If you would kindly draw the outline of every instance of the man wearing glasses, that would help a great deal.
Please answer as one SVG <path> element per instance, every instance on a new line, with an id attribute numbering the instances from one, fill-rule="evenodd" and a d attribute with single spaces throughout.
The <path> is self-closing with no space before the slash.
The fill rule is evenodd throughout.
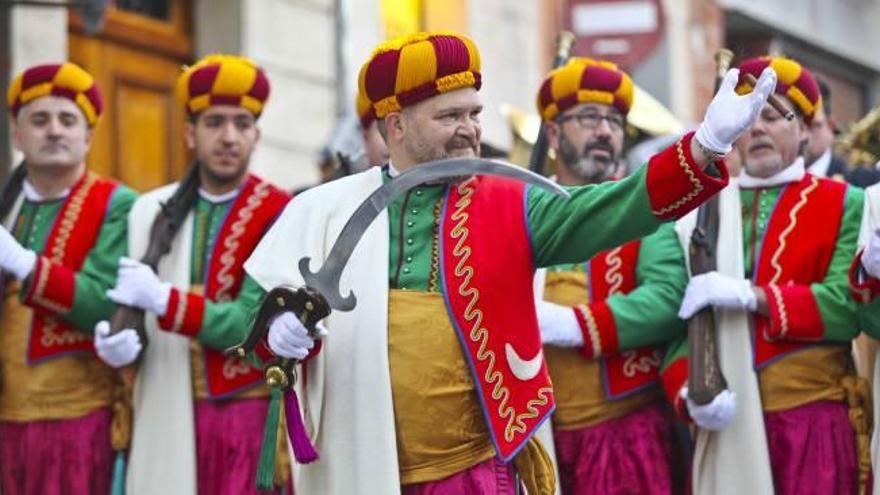
<path id="1" fill-rule="evenodd" d="M 684 327 L 676 315 L 687 279 L 683 253 L 672 224 L 666 224 L 650 235 L 597 254 L 584 263 L 557 265 L 540 274 L 543 297 L 536 302 L 544 349 L 556 396 L 557 408 L 552 418 L 561 493 L 673 493 L 672 418 L 663 404 L 663 394 L 658 380 L 663 344 L 682 334 Z M 556 180 L 563 185 L 580 186 L 621 179 L 626 170 L 619 157 L 623 147 L 626 116 L 632 103 L 632 81 L 627 74 L 608 62 L 579 58 L 548 74 L 538 95 L 538 109 L 545 123 L 549 144 L 557 156 Z"/>

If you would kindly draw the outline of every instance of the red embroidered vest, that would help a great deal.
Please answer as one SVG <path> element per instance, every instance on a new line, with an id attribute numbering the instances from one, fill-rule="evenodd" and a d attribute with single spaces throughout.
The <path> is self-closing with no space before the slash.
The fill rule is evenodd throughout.
<path id="1" fill-rule="evenodd" d="M 254 176 L 250 176 L 230 209 L 218 234 L 209 261 L 205 290 L 205 297 L 214 302 L 231 301 L 237 297 L 245 274 L 243 265 L 262 237 L 290 199 L 288 194 Z M 227 356 L 219 350 L 203 347 L 203 352 L 208 394 L 212 398 L 221 398 L 230 396 L 263 383 L 263 374 L 248 361 L 234 356 Z"/>
<path id="2" fill-rule="evenodd" d="M 442 289 L 449 314 L 469 364 L 483 412 L 498 456 L 505 461 L 510 460 L 524 445 L 555 408 L 553 391 L 543 354 L 534 303 L 533 285 L 534 263 L 526 216 L 526 189 L 523 183 L 492 177 L 476 177 L 453 185 L 447 191 L 441 215 L 440 256 Z"/>
<path id="3" fill-rule="evenodd" d="M 62 287 L 47 287 L 48 279 L 53 266 L 62 266 L 75 273 L 81 269 L 90 251 L 96 242 L 105 218 L 105 214 L 118 183 L 110 179 L 102 178 L 91 172 L 87 173 L 73 186 L 52 227 L 41 255 L 52 264 L 34 272 L 27 298 L 41 305 L 34 307 L 27 352 L 27 363 L 34 364 L 54 358 L 83 353 L 94 353 L 92 338 L 64 320 L 57 313 L 64 314 L 72 309 L 75 287 L 73 279 Z M 42 297 L 51 292 L 52 298 Z"/>

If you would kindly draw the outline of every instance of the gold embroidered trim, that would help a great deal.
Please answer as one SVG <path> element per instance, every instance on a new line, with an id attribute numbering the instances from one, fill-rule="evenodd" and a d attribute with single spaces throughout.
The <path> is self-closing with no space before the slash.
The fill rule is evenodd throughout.
<path id="1" fill-rule="evenodd" d="M 781 292 L 777 285 L 770 283 L 768 286 L 772 295 L 776 302 L 779 311 L 781 330 L 779 336 L 784 337 L 788 334 L 788 322 L 787 313 Z"/>
<path id="2" fill-rule="evenodd" d="M 64 218 L 60 218 L 59 229 L 52 245 L 48 251 L 49 257 L 44 259 L 45 266 L 40 271 L 32 299 L 37 304 L 58 313 L 64 313 L 72 309 L 44 296 L 52 263 L 62 263 L 73 228 L 79 219 L 82 207 L 92 187 L 97 181 L 97 176 L 91 172 L 87 172 L 82 184 L 71 198 L 65 208 Z"/>
<path id="3" fill-rule="evenodd" d="M 184 320 L 186 313 L 188 302 L 188 294 L 179 291 L 178 306 L 175 314 L 173 323 L 172 332 L 176 333 L 180 333 L 182 330 Z"/>
<path id="4" fill-rule="evenodd" d="M 679 164 L 687 176 L 693 186 L 693 190 L 686 195 L 675 202 L 673 204 L 658 210 L 653 210 L 654 216 L 661 216 L 678 209 L 698 196 L 703 190 L 703 185 L 698 177 L 685 158 L 683 147 L 683 138 L 676 142 L 676 148 Z"/>
<path id="5" fill-rule="evenodd" d="M 608 268 L 604 276 L 604 280 L 609 285 L 608 296 L 613 295 L 618 293 L 624 280 L 623 274 L 620 271 L 623 265 L 623 262 L 620 256 L 623 247 L 617 247 L 608 252 L 605 258 Z"/>
<path id="6" fill-rule="evenodd" d="M 451 231 L 451 237 L 457 241 L 452 251 L 453 256 L 458 259 L 454 272 L 455 276 L 463 279 L 458 288 L 458 295 L 470 299 L 464 311 L 464 320 L 472 324 L 468 334 L 472 342 L 480 344 L 475 357 L 481 362 L 487 362 L 484 378 L 486 384 L 493 384 L 493 389 L 491 395 L 494 400 L 499 400 L 498 413 L 501 418 L 506 418 L 505 440 L 511 443 L 515 434 L 527 431 L 524 420 L 535 418 L 539 415 L 538 407 L 545 405 L 549 402 L 549 395 L 553 391 L 552 387 L 543 387 L 537 391 L 537 398 L 528 401 L 526 405 L 527 412 L 517 414 L 513 407 L 509 406 L 510 390 L 504 384 L 504 375 L 495 369 L 496 354 L 487 348 L 489 331 L 482 327 L 483 312 L 477 306 L 480 296 L 479 290 L 469 285 L 474 273 L 474 268 L 466 263 L 471 256 L 471 248 L 465 245 L 469 232 L 467 225 L 469 216 L 466 210 L 469 206 L 474 192 L 474 177 L 459 184 L 458 191 L 461 197 L 455 204 L 456 209 L 450 219 L 456 222 Z"/>
<path id="7" fill-rule="evenodd" d="M 429 277 L 428 288 L 429 292 L 434 292 L 438 291 L 439 262 L 439 242 L 440 216 L 442 211 L 443 195 L 440 196 L 435 204 L 434 211 L 434 226 L 432 244 L 431 265 Z"/>
<path id="8" fill-rule="evenodd" d="M 659 350 L 655 350 L 649 355 L 644 355 L 640 357 L 636 350 L 631 350 L 623 353 L 625 360 L 623 367 L 623 375 L 629 378 L 633 377 L 638 373 L 647 374 L 658 368 L 662 362 L 662 354 Z"/>
<path id="9" fill-rule="evenodd" d="M 602 349 L 601 340 L 601 336 L 598 329 L 598 325 L 590 309 L 587 305 L 581 304 L 576 306 L 576 307 L 586 322 L 588 333 L 590 337 L 590 342 L 593 352 L 593 357 L 601 355 Z"/>
<path id="10" fill-rule="evenodd" d="M 245 232 L 247 224 L 252 218 L 254 210 L 261 205 L 270 192 L 269 184 L 261 181 L 254 189 L 245 206 L 239 210 L 236 219 L 230 228 L 231 232 L 224 240 L 223 244 L 224 250 L 220 257 L 221 268 L 218 270 L 217 277 L 219 284 L 218 289 L 215 294 L 215 300 L 219 302 L 231 300 L 231 296 L 228 291 L 235 284 L 235 277 L 230 273 L 236 261 L 235 254 L 240 245 L 239 239 Z"/>
<path id="11" fill-rule="evenodd" d="M 770 265 L 776 271 L 770 281 L 771 284 L 777 284 L 781 277 L 783 268 L 779 262 L 782 253 L 786 247 L 786 241 L 787 237 L 794 229 L 798 222 L 797 215 L 807 202 L 807 196 L 815 190 L 819 185 L 819 180 L 815 176 L 811 176 L 811 184 L 801 191 L 798 203 L 793 207 L 788 216 L 790 222 L 780 235 L 779 240 L 779 245 L 771 258 Z"/>

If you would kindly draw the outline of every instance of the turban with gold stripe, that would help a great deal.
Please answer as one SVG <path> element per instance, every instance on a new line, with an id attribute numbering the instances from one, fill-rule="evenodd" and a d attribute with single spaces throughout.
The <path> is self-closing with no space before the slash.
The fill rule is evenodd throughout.
<path id="1" fill-rule="evenodd" d="M 356 98 L 356 109 L 361 125 L 362 129 L 367 130 L 376 119 L 374 111 L 370 101 L 364 94 L 359 91 Z"/>
<path id="2" fill-rule="evenodd" d="M 799 110 L 803 114 L 805 122 L 810 123 L 821 103 L 821 93 L 817 83 L 810 71 L 794 60 L 780 57 L 760 57 L 746 60 L 739 64 L 740 76 L 736 90 L 740 94 L 748 93 L 754 88 L 744 80 L 744 75 L 748 73 L 758 78 L 763 70 L 769 66 L 776 72 L 777 78 L 776 93 L 787 97 Z"/>
<path id="3" fill-rule="evenodd" d="M 562 66 L 550 71 L 541 86 L 537 98 L 537 106 L 540 116 L 546 121 L 552 120 L 567 109 L 582 103 L 595 103 L 614 106 L 625 116 L 632 105 L 634 86 L 630 76 L 620 69 L 614 63 L 575 56 Z"/>
<path id="4" fill-rule="evenodd" d="M 375 118 L 382 119 L 388 114 L 440 94 L 469 87 L 479 90 L 481 85 L 480 56 L 476 46 L 469 37 L 449 32 L 422 32 L 392 39 L 381 44 L 374 50 L 369 60 L 362 68 L 359 75 L 359 91 L 372 108 Z"/>
<path id="5" fill-rule="evenodd" d="M 207 56 L 191 66 L 186 68 L 177 80 L 177 93 L 179 101 L 184 104 L 189 115 L 194 115 L 213 105 L 239 106 L 251 111 L 257 118 L 261 114 L 270 92 L 270 83 L 263 70 L 251 60 L 240 56 L 216 54 Z"/>
<path id="6" fill-rule="evenodd" d="M 10 113 L 15 118 L 23 106 L 38 98 L 45 96 L 56 96 L 70 99 L 80 108 L 90 126 L 94 126 L 99 119 L 103 110 L 103 99 L 99 88 L 93 76 L 77 65 L 71 62 L 66 62 L 59 64 L 50 64 L 34 66 L 20 73 L 13 81 L 7 92 L 7 102 Z"/>

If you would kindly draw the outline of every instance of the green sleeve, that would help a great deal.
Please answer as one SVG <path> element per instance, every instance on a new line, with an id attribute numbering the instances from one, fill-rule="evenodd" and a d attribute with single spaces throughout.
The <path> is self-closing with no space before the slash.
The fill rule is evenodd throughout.
<path id="1" fill-rule="evenodd" d="M 856 251 L 863 210 L 864 191 L 855 187 L 849 187 L 846 200 L 846 206 L 835 250 L 825 278 L 822 282 L 811 284 L 811 290 L 819 308 L 824 329 L 824 340 L 839 342 L 848 342 L 858 335 L 858 303 L 852 298 L 849 283 L 849 269 Z"/>
<path id="2" fill-rule="evenodd" d="M 137 196 L 135 192 L 121 184 L 114 192 L 109 205 L 106 218 L 102 226 L 96 243 L 89 253 L 82 267 L 75 275 L 75 291 L 71 310 L 62 316 L 79 329 L 91 334 L 97 322 L 107 319 L 111 316 L 117 305 L 106 297 L 106 291 L 115 285 L 117 275 L 119 259 L 127 253 L 127 236 L 128 214 Z"/>
<path id="3" fill-rule="evenodd" d="M 687 281 L 687 276 L 683 252 L 673 225 L 667 224 L 660 227 L 657 232 L 643 239 L 640 246 L 636 271 L 638 287 L 627 294 L 617 294 L 608 298 L 607 302 L 613 314 L 621 352 L 671 340 L 683 334 L 685 330 L 685 323 L 677 315 Z"/>
<path id="4" fill-rule="evenodd" d="M 646 182 L 647 166 L 642 166 L 639 170 L 623 180 L 583 186 L 565 188 L 572 194 L 569 199 L 556 196 L 545 190 L 529 187 L 527 191 L 527 218 L 536 265 L 540 267 L 582 262 L 604 249 L 612 248 L 655 231 L 662 221 L 652 213 Z"/>
<path id="5" fill-rule="evenodd" d="M 250 330 L 252 322 L 252 317 L 265 294 L 263 290 L 249 275 L 245 275 L 242 285 L 237 297 L 233 300 L 224 302 L 215 302 L 205 299 L 205 307 L 201 330 L 198 334 L 198 341 L 208 347 L 223 351 L 244 341 Z"/>
<path id="6" fill-rule="evenodd" d="M 861 307 L 859 311 L 859 328 L 868 335 L 876 339 L 880 339 L 880 298 L 876 298 L 869 303 Z"/>

